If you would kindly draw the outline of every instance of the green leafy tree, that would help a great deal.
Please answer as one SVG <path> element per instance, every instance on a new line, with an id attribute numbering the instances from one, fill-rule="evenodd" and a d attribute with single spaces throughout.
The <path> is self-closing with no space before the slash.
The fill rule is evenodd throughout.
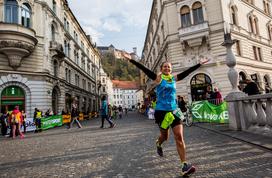
<path id="1" fill-rule="evenodd" d="M 119 80 L 137 81 L 139 80 L 140 72 L 138 68 L 137 68 L 127 60 L 117 59 L 115 57 L 112 53 L 106 53 L 102 55 L 102 65 L 104 70 L 112 79 Z"/>

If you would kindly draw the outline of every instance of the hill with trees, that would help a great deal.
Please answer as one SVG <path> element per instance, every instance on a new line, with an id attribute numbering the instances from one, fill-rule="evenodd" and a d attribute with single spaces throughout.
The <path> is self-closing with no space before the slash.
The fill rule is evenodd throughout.
<path id="1" fill-rule="evenodd" d="M 115 80 L 130 81 L 139 81 L 140 72 L 138 68 L 137 68 L 127 60 L 119 59 L 116 58 L 113 53 L 104 53 L 103 55 L 102 53 L 102 57 L 101 62 L 102 60 L 102 66 L 105 72 L 109 75 L 111 79 Z"/>

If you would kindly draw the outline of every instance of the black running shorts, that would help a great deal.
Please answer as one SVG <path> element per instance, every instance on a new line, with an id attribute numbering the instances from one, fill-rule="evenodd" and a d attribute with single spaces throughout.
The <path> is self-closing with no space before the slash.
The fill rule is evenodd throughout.
<path id="1" fill-rule="evenodd" d="M 168 112 L 173 112 L 171 111 L 165 111 L 159 110 L 155 110 L 154 117 L 155 117 L 155 121 L 162 130 L 161 126 L 162 122 L 163 121 L 165 116 Z M 177 125 L 178 125 L 182 124 L 182 122 L 178 117 L 173 114 L 175 118 L 172 124 L 171 123 L 171 128 L 173 128 Z"/>

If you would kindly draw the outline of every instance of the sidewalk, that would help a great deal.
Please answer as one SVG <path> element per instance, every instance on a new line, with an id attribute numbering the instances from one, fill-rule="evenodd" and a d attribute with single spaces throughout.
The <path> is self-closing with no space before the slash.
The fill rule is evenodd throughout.
<path id="1" fill-rule="evenodd" d="M 267 136 L 264 136 L 248 132 L 244 131 L 234 131 L 230 129 L 229 130 L 228 124 L 207 123 L 206 123 L 194 123 L 194 126 L 204 129 L 206 129 L 217 133 L 220 134 L 231 137 L 244 142 L 258 146 L 268 150 L 272 151 L 272 138 Z"/>

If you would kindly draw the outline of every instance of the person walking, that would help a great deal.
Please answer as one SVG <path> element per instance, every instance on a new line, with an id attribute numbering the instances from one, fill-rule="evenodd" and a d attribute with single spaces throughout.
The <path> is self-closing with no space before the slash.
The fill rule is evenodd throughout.
<path id="1" fill-rule="evenodd" d="M 74 122 L 76 122 L 76 123 L 78 127 L 78 128 L 82 128 L 82 126 L 79 121 L 78 119 L 79 115 L 79 112 L 76 106 L 77 105 L 73 105 L 72 107 L 71 114 L 71 121 L 68 127 L 69 130 L 73 125 Z"/>
<path id="2" fill-rule="evenodd" d="M 151 79 L 155 81 L 156 87 L 156 92 L 157 102 L 154 117 L 155 115 L 155 120 L 158 125 L 160 129 L 160 135 L 156 142 L 157 152 L 159 156 L 163 156 L 162 143 L 169 138 L 169 127 L 171 127 L 173 132 L 176 143 L 177 149 L 181 163 L 181 173 L 183 176 L 187 176 L 195 172 L 195 167 L 186 161 L 186 155 L 184 138 L 183 133 L 183 127 L 181 119 L 177 116 L 181 113 L 176 114 L 178 115 L 172 115 L 177 108 L 176 97 L 176 82 L 182 80 L 192 72 L 199 68 L 203 64 L 204 64 L 210 60 L 204 59 L 200 60 L 200 63 L 190 68 L 185 71 L 174 76 L 172 74 L 172 67 L 171 63 L 166 61 L 161 64 L 160 69 L 160 73 L 156 74 L 150 70 L 140 63 L 132 59 L 131 58 L 130 62 L 140 69 Z"/>
<path id="3" fill-rule="evenodd" d="M 104 128 L 104 123 L 105 119 L 107 120 L 110 125 L 110 128 L 113 128 L 115 125 L 112 120 L 109 119 L 108 114 L 108 105 L 106 100 L 106 96 L 102 96 L 101 101 L 102 99 L 101 110 L 100 108 L 101 114 L 101 124 L 100 128 Z"/>
<path id="4" fill-rule="evenodd" d="M 118 110 L 119 119 L 122 119 L 123 109 L 121 105 L 119 105 Z"/>
<path id="5" fill-rule="evenodd" d="M 23 109 L 21 113 L 22 115 L 22 121 L 23 133 L 26 133 L 26 114 Z"/>
<path id="6" fill-rule="evenodd" d="M 12 110 L 11 119 L 12 133 L 12 137 L 14 140 L 16 136 L 16 132 L 17 130 L 19 134 L 21 139 L 25 137 L 24 136 L 20 130 L 22 119 L 22 115 L 20 111 L 19 112 L 19 107 L 17 106 L 16 105 L 13 111 Z"/>

